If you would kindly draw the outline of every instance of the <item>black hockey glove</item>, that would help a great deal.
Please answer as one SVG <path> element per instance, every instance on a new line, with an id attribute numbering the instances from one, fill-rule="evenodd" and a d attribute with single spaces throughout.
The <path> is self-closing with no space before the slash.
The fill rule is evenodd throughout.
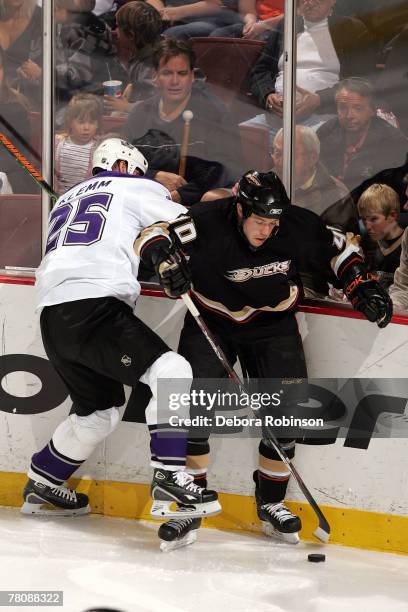
<path id="1" fill-rule="evenodd" d="M 161 245 L 152 255 L 152 261 L 159 279 L 160 283 L 168 297 L 175 299 L 188 291 L 191 285 L 191 274 L 184 255 L 181 251 L 174 248 Z"/>
<path id="2" fill-rule="evenodd" d="M 362 264 L 353 264 L 346 271 L 344 280 L 345 282 L 344 290 L 347 297 L 356 310 L 362 312 L 369 321 L 377 323 L 378 327 L 383 328 L 390 322 L 393 313 L 392 302 L 386 290 L 381 286 L 379 282 L 370 277 Z"/>

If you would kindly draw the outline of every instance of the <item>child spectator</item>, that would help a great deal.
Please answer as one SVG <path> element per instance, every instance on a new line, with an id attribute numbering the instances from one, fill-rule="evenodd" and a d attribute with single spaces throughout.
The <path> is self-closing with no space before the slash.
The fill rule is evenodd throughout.
<path id="1" fill-rule="evenodd" d="M 398 195 L 390 186 L 377 183 L 372 185 L 362 193 L 358 201 L 358 210 L 367 233 L 362 242 L 362 246 L 369 270 L 380 273 L 380 280 L 388 286 L 393 282 L 394 273 L 398 266 L 400 261 L 402 236 L 404 231 L 399 224 L 400 210 L 400 203 Z"/>
<path id="2" fill-rule="evenodd" d="M 98 136 L 102 131 L 102 106 L 98 98 L 92 94 L 81 93 L 74 96 L 68 104 L 65 114 L 65 133 L 57 135 L 55 152 L 56 160 L 56 174 L 58 178 L 58 193 L 61 194 L 91 175 L 91 165 L 93 153 L 99 142 Z"/>

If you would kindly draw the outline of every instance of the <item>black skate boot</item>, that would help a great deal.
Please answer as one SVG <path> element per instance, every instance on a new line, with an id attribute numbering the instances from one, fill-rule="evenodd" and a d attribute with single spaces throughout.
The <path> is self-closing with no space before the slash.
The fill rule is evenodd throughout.
<path id="1" fill-rule="evenodd" d="M 301 529 L 301 521 L 299 517 L 295 515 L 285 506 L 283 501 L 279 502 L 266 502 L 261 498 L 255 472 L 254 476 L 255 486 L 255 496 L 258 516 L 262 523 L 263 532 L 268 536 L 277 538 L 291 544 L 296 544 L 300 541 L 298 533 Z"/>
<path id="2" fill-rule="evenodd" d="M 62 485 L 58 486 L 49 486 L 39 482 L 29 479 L 24 489 L 23 493 L 24 503 L 21 509 L 22 514 L 34 514 L 48 516 L 53 516 L 57 515 L 64 516 L 74 516 L 90 513 L 90 507 L 88 503 L 88 496 L 84 494 L 76 492 Z"/>
<path id="3" fill-rule="evenodd" d="M 158 535 L 161 540 L 160 549 L 164 552 L 168 552 L 186 546 L 195 542 L 197 538 L 197 531 L 201 525 L 201 519 L 187 518 L 182 518 L 178 519 L 173 519 L 161 525 L 158 531 Z"/>
<path id="4" fill-rule="evenodd" d="M 186 518 L 198 518 L 204 516 L 210 516 L 221 512 L 221 507 L 218 501 L 218 496 L 216 492 L 211 490 L 207 490 L 194 484 L 194 477 L 184 471 L 169 471 L 161 469 L 155 469 L 151 489 L 151 493 L 153 500 L 153 504 L 151 510 L 151 515 L 155 518 L 179 518 L 181 514 Z M 175 510 L 170 510 L 170 505 L 175 502 L 179 508 Z"/>

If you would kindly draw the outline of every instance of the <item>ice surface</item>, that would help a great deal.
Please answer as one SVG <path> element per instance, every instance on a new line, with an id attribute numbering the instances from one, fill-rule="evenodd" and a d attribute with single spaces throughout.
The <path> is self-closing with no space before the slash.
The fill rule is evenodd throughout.
<path id="1" fill-rule="evenodd" d="M 194 545 L 165 554 L 160 552 L 157 534 L 158 523 L 90 516 L 73 518 L 45 518 L 22 516 L 18 509 L 0 508 L 0 590 L 64 590 L 64 607 L 47 608 L 67 612 L 81 612 L 93 606 L 109 606 L 124 612 L 366 612 L 408 612 L 408 557 L 336 546 L 301 543 L 297 546 L 275 543 L 262 535 L 201 529 Z M 326 563 L 313 564 L 307 561 L 307 553 L 323 551 L 326 555 Z M 25 611 L 39 612 L 41 608 L 24 606 Z"/>

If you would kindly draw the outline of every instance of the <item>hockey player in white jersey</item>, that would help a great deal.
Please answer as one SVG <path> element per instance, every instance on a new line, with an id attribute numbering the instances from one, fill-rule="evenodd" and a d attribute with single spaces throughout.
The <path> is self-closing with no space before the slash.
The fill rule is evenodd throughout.
<path id="1" fill-rule="evenodd" d="M 140 380 L 151 387 L 152 397 L 145 414 L 151 437 L 151 456 L 154 473 L 151 492 L 153 498 L 152 515 L 156 518 L 175 517 L 179 511 L 185 517 L 207 516 L 221 511 L 216 492 L 195 485 L 192 477 L 184 471 L 187 445 L 186 432 L 166 438 L 157 421 L 157 380 L 161 378 L 181 378 L 189 391 L 192 378 L 191 367 L 185 359 L 169 349 L 161 339 L 133 314 L 133 308 L 141 290 L 137 278 L 139 258 L 134 249 L 135 240 L 142 229 L 158 220 L 171 221 L 186 209 L 171 201 L 169 192 L 159 183 L 143 178 L 147 168 L 147 161 L 136 148 L 119 138 L 109 138 L 99 145 L 93 157 L 93 177 L 78 184 L 59 198 L 49 217 L 49 231 L 45 255 L 37 271 L 36 281 L 42 338 L 47 355 L 69 391 L 73 404 L 71 413 L 57 428 L 46 446 L 33 455 L 24 492 L 23 513 L 75 515 L 88 513 L 90 509 L 87 496 L 67 487 L 65 482 L 116 427 L 120 419 L 118 409 L 125 401 L 123 385 L 134 386 Z M 176 264 L 167 265 L 164 257 L 157 265 L 166 268 L 164 272 L 170 291 L 175 298 L 187 290 L 183 258 Z"/>

